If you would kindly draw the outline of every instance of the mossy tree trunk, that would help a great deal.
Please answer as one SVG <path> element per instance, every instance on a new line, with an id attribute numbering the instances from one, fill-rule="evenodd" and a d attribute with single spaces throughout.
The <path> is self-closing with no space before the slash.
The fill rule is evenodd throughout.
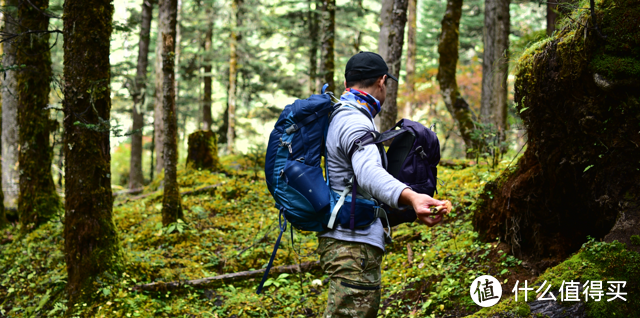
<path id="1" fill-rule="evenodd" d="M 161 34 L 165 20 L 165 12 L 161 9 L 165 0 L 158 0 L 158 13 L 156 49 L 155 66 L 155 84 L 154 107 L 154 138 L 155 158 L 156 162 L 155 167 L 155 175 L 159 176 L 164 168 L 164 145 L 163 138 L 164 134 L 163 111 L 163 82 L 162 55 L 162 46 L 163 44 Z"/>
<path id="2" fill-rule="evenodd" d="M 65 161 L 65 216 L 64 220 L 65 258 L 68 273 L 67 288 L 70 302 L 68 306 L 71 311 L 75 302 L 89 298 L 95 291 L 95 279 L 107 273 L 112 274 L 118 272 L 122 265 L 122 254 L 116 227 L 113 220 L 112 209 L 113 198 L 111 189 L 109 128 L 108 124 L 111 106 L 110 93 L 110 72 L 109 55 L 113 8 L 110 0 L 67 0 L 64 4 L 64 72 L 65 76 L 63 105 L 65 137 L 64 145 Z"/>
<path id="3" fill-rule="evenodd" d="M 189 135 L 188 142 L 188 147 L 187 166 L 197 169 L 207 169 L 213 171 L 217 171 L 221 168 L 218 157 L 217 139 L 215 134 L 210 130 L 199 130 Z"/>
<path id="4" fill-rule="evenodd" d="M 335 41 L 335 19 L 336 5 L 335 0 L 322 0 L 322 9 L 321 14 L 322 32 L 320 74 L 322 81 L 321 86 L 328 82 L 329 85 L 326 91 L 331 91 L 335 93 L 336 88 L 334 79 L 335 63 L 334 59 Z"/>
<path id="5" fill-rule="evenodd" d="M 152 18 L 154 0 L 143 0 L 142 8 L 137 70 L 133 91 L 132 121 L 133 121 L 132 129 L 135 133 L 131 135 L 131 149 L 130 166 L 129 189 L 137 189 L 143 187 L 144 179 L 142 168 L 142 155 L 143 145 L 142 141 L 144 122 L 142 107 L 144 107 L 146 95 L 146 84 L 147 76 L 148 56 L 150 40 L 150 26 Z"/>
<path id="6" fill-rule="evenodd" d="M 439 65 L 437 77 L 440 87 L 440 91 L 447 109 L 457 124 L 460 134 L 464 141 L 467 150 L 474 148 L 474 142 L 470 136 L 474 128 L 474 115 L 465 99 L 460 94 L 456 78 L 456 71 L 459 54 L 459 27 L 462 10 L 463 0 L 448 0 L 446 10 L 442 22 L 442 33 L 440 34 L 438 46 L 439 60 Z M 470 157 L 470 151 L 466 154 Z"/>
<path id="7" fill-rule="evenodd" d="M 175 49 L 177 14 L 177 0 L 164 0 L 160 9 L 164 11 L 163 16 L 165 19 L 163 26 L 159 35 L 162 39 L 162 59 L 163 81 L 163 118 L 165 131 L 163 139 L 164 143 L 164 191 L 162 209 L 162 219 L 164 226 L 175 222 L 179 219 L 184 220 L 179 190 L 179 186 L 177 182 L 177 112 L 175 98 Z"/>
<path id="8" fill-rule="evenodd" d="M 509 44 L 508 38 L 510 30 L 510 15 L 509 10 L 510 0 L 487 0 L 485 4 L 483 65 L 480 116 L 482 123 L 488 126 L 491 126 L 491 130 L 497 135 L 495 139 L 500 141 L 504 140 L 507 127 L 508 86 L 507 81 L 508 74 Z"/>
<path id="9" fill-rule="evenodd" d="M 211 4 L 207 4 L 206 10 L 207 22 L 207 27 L 203 44 L 204 54 L 205 54 L 204 63 L 204 77 L 203 75 L 204 86 L 202 106 L 203 130 L 211 130 L 213 122 L 211 109 L 212 103 L 212 53 L 212 43 L 214 20 L 214 16 L 213 9 Z"/>
<path id="10" fill-rule="evenodd" d="M 20 223 L 23 231 L 27 231 L 52 218 L 60 209 L 60 201 L 52 178 L 51 167 L 53 156 L 53 149 L 50 143 L 50 132 L 55 129 L 56 122 L 49 119 L 49 110 L 45 110 L 48 104 L 51 75 L 51 59 L 49 47 L 49 34 L 20 35 L 15 43 L 16 53 L 16 64 L 25 66 L 17 72 L 18 116 L 19 138 L 20 149 L 19 154 L 20 176 L 19 185 L 20 191 L 18 199 L 18 212 Z M 22 2 L 18 9 L 19 33 L 25 33 L 31 30 L 47 30 L 49 25 L 49 18 L 39 11 L 49 8 L 49 0 L 31 0 L 29 4 Z"/>
<path id="11" fill-rule="evenodd" d="M 2 189 L 4 193 L 4 206 L 9 209 L 16 210 L 19 191 L 18 156 L 18 117 L 17 111 L 18 107 L 16 70 L 7 70 L 2 81 Z M 17 11 L 19 0 L 5 0 L 3 3 L 4 12 L 3 13 L 4 26 L 3 31 L 8 34 L 16 34 L 19 32 L 17 22 Z M 3 65 L 5 69 L 16 64 L 16 51 L 14 41 L 6 41 L 2 43 L 3 47 Z"/>
<path id="12" fill-rule="evenodd" d="M 402 50 L 404 43 L 405 26 L 407 21 L 407 10 L 409 0 L 385 0 L 383 3 L 383 10 L 381 13 L 381 30 L 379 37 L 379 53 L 385 60 L 389 68 L 389 73 L 398 79 L 401 66 Z M 380 131 L 385 131 L 393 127 L 396 123 L 398 112 L 397 102 L 398 86 L 399 83 L 390 79 L 386 83 L 387 89 L 385 102 L 376 118 L 379 123 L 378 127 Z M 384 10 L 390 8 L 384 4 L 388 1 L 392 2 L 390 10 Z M 381 31 L 385 27 L 388 28 L 386 32 Z"/>
<path id="13" fill-rule="evenodd" d="M 408 6 L 407 31 L 407 47 L 406 70 L 405 84 L 406 86 L 406 99 L 403 111 L 403 118 L 411 118 L 415 104 L 413 101 L 413 97 L 415 89 L 415 79 L 416 53 L 416 42 L 417 20 L 417 0 L 409 0 Z"/>
<path id="14" fill-rule="evenodd" d="M 229 75 L 228 98 L 226 114 L 227 121 L 226 126 L 227 129 L 226 134 L 227 152 L 232 154 L 235 150 L 234 146 L 235 142 L 236 111 L 237 95 L 238 57 L 238 49 L 241 39 L 240 27 L 242 22 L 241 12 L 242 8 L 242 0 L 233 0 L 232 5 L 232 28 L 230 38 Z"/>
<path id="15" fill-rule="evenodd" d="M 310 42 L 309 51 L 309 90 L 312 95 L 318 91 L 316 80 L 317 80 L 317 64 L 318 42 L 318 0 L 308 0 L 308 16 L 309 38 Z"/>
<path id="16" fill-rule="evenodd" d="M 501 177 L 486 186 L 474 216 L 474 225 L 484 240 L 493 241 L 498 237 L 511 245 L 516 255 L 527 260 L 540 271 L 561 261 L 579 249 L 589 236 L 610 242 L 614 240 L 626 243 L 627 249 L 640 251 L 640 247 L 630 243 L 630 236 L 640 234 L 640 82 L 640 29 L 636 26 L 640 18 L 640 2 L 633 0 L 605 0 L 600 2 L 596 14 L 599 27 L 607 38 L 602 40 L 593 28 L 594 22 L 586 10 L 572 12 L 573 18 L 554 37 L 527 50 L 521 58 L 516 71 L 515 96 L 517 107 L 527 131 L 528 141 L 527 149 L 515 168 L 505 171 Z"/>

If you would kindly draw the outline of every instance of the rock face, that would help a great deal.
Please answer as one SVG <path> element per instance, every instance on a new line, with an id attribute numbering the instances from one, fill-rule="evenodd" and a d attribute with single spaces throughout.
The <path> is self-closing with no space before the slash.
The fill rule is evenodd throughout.
<path id="1" fill-rule="evenodd" d="M 214 171 L 220 170 L 220 166 L 218 156 L 217 139 L 215 133 L 209 130 L 199 130 L 189 135 L 188 142 L 188 150 L 187 165 L 189 165 L 196 169 L 208 169 Z"/>
<path id="2" fill-rule="evenodd" d="M 484 240 L 494 240 L 498 237 L 510 244 L 516 255 L 527 260 L 539 271 L 556 264 L 580 248 L 588 236 L 626 243 L 628 249 L 640 251 L 639 246 L 630 243 L 630 236 L 640 234 L 640 88 L 640 3 L 636 0 L 599 0 L 595 13 L 599 31 L 595 30 L 591 14 L 586 10 L 579 10 L 573 13 L 554 37 L 537 43 L 523 54 L 516 71 L 515 100 L 528 134 L 527 150 L 515 167 L 504 172 L 502 176 L 487 185 L 476 210 L 474 225 Z"/>

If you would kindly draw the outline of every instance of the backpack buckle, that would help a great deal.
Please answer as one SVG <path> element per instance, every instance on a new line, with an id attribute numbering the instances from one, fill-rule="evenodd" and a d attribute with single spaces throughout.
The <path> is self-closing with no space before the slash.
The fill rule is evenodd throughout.
<path id="1" fill-rule="evenodd" d="M 415 152 L 417 152 L 423 160 L 424 159 L 427 157 L 427 156 L 422 146 L 418 146 L 415 150 Z"/>

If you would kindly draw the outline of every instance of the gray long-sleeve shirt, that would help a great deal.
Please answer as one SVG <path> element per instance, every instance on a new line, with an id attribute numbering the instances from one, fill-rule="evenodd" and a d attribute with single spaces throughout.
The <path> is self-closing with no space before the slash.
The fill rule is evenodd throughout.
<path id="1" fill-rule="evenodd" d="M 400 195 L 403 190 L 408 187 L 393 177 L 384 169 L 379 151 L 376 145 L 369 145 L 355 152 L 352 158 L 348 158 L 348 153 L 357 138 L 372 130 L 377 130 L 372 120 L 360 111 L 354 109 L 338 112 L 330 122 L 326 144 L 329 181 L 332 189 L 340 194 L 355 171 L 356 178 L 358 183 L 359 191 L 363 190 L 378 200 L 385 203 L 393 208 L 397 208 Z M 327 237 L 345 241 L 365 243 L 384 249 L 384 232 L 381 221 L 377 219 L 371 226 L 353 231 L 338 225 L 335 230 L 329 231 L 318 235 L 322 237 Z M 360 107 L 355 104 L 348 104 L 354 107 Z"/>

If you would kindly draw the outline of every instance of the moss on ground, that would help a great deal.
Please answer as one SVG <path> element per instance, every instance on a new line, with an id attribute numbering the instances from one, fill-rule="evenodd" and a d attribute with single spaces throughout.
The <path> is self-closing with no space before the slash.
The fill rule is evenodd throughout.
<path id="1" fill-rule="evenodd" d="M 96 283 L 96 291 L 89 301 L 78 304 L 77 314 L 95 317 L 180 317 L 187 315 L 202 317 L 304 317 L 309 314 L 317 315 L 324 310 L 327 284 L 311 283 L 316 279 L 322 281 L 328 277 L 317 271 L 280 278 L 281 286 L 270 285 L 261 296 L 254 293 L 260 279 L 255 278 L 198 289 L 188 288 L 170 292 L 135 292 L 132 287 L 142 283 L 194 279 L 261 268 L 266 264 L 277 235 L 277 211 L 262 179 L 255 180 L 255 170 L 241 170 L 234 174 L 212 173 L 205 170 L 186 169 L 179 172 L 178 179 L 182 192 L 218 184 L 216 190 L 183 195 L 183 204 L 188 223 L 171 228 L 163 227 L 160 213 L 162 194 L 156 191 L 161 182 L 157 181 L 144 190 L 147 197 L 129 202 L 119 196 L 114 204 L 114 217 L 126 262 L 126 270 L 121 273 L 104 273 Z M 500 173 L 504 163 L 496 171 L 484 166 L 475 166 L 464 169 L 439 168 L 439 176 L 444 185 L 440 187 L 438 197 L 452 200 L 456 205 L 454 212 L 442 225 L 431 228 L 416 224 L 402 225 L 394 230 L 395 241 L 388 248 L 383 267 L 383 315 L 390 317 L 440 316 L 447 313 L 459 316 L 478 310 L 471 300 L 467 289 L 477 275 L 491 274 L 504 280 L 519 262 L 510 255 L 494 258 L 496 243 L 480 243 L 471 225 L 471 206 L 483 185 Z M 38 316 L 59 318 L 66 309 L 66 270 L 63 253 L 62 224 L 61 219 L 54 219 L 21 238 L 15 226 L 6 229 L 6 235 L 14 236 L 14 242 L 0 246 L 0 309 L 6 317 Z M 275 261 L 275 266 L 318 260 L 314 252 L 317 245 L 315 234 L 295 232 L 294 240 L 295 252 L 287 233 Z M 249 157 L 235 156 L 220 158 L 228 171 L 254 166 Z M 408 252 L 408 244 L 412 250 L 410 263 Z"/>

